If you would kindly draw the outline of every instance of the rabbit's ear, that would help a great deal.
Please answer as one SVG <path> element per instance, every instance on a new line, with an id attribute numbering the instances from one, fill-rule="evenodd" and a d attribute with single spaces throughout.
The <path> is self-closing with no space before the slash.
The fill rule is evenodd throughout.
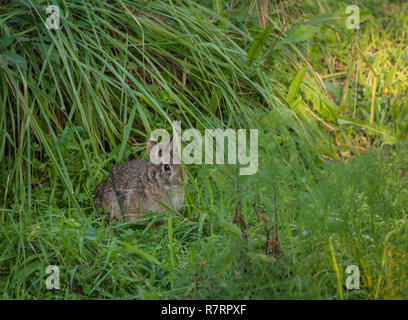
<path id="1" fill-rule="evenodd" d="M 173 138 L 171 138 L 169 142 L 166 146 L 167 146 L 167 150 L 170 156 L 171 162 L 173 164 L 181 164 L 181 159 L 180 161 L 181 155 L 181 153 L 180 146 L 177 146 L 177 141 Z M 178 148 L 180 149 L 177 149 Z"/>
<path id="2" fill-rule="evenodd" d="M 169 151 L 171 154 L 173 151 L 173 138 L 170 139 L 164 144 L 163 149 L 165 151 Z"/>
<path id="3" fill-rule="evenodd" d="M 172 137 L 169 142 L 169 148 L 171 153 L 173 153 L 174 147 L 174 141 L 173 137 Z"/>
<path id="4" fill-rule="evenodd" d="M 150 156 L 151 151 L 154 146 L 158 144 L 158 141 L 153 140 L 149 139 L 146 144 L 146 147 L 148 155 Z"/>

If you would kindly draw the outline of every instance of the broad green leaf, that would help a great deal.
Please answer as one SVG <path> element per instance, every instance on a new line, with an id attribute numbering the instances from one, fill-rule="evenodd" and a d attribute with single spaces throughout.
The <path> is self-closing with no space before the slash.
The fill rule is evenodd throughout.
<path id="1" fill-rule="evenodd" d="M 27 63 L 25 59 L 21 56 L 17 54 L 13 53 L 2 53 L 1 56 L 2 58 L 6 63 L 7 64 L 11 66 L 16 66 L 20 68 L 20 69 L 27 70 Z"/>
<path id="2" fill-rule="evenodd" d="M 329 99 L 326 94 L 324 94 L 318 90 L 310 87 L 306 85 L 301 87 L 301 91 L 305 93 L 306 100 L 311 101 L 313 110 L 318 112 L 328 120 L 336 122 L 338 112 L 339 110 L 334 103 L 334 102 Z"/>
<path id="3" fill-rule="evenodd" d="M 302 24 L 294 27 L 289 33 L 287 37 L 281 40 L 277 46 L 277 48 L 279 48 L 284 44 L 296 43 L 312 39 L 316 33 L 320 32 L 320 27 L 319 27 L 312 25 Z"/>
<path id="4" fill-rule="evenodd" d="M 261 52 L 263 47 L 269 36 L 272 30 L 272 24 L 269 24 L 265 29 L 257 34 L 254 39 L 249 50 L 248 55 L 248 61 L 251 62 L 257 58 Z"/>
<path id="5" fill-rule="evenodd" d="M 363 121 L 355 119 L 342 118 L 342 119 L 338 118 L 337 120 L 338 124 L 343 125 L 353 125 L 367 129 L 367 133 L 379 135 L 383 138 L 383 142 L 387 144 L 394 144 L 396 143 L 396 139 L 395 132 L 394 132 L 388 128 L 385 127 L 374 123 L 370 123 L 367 121 Z"/>
<path id="6" fill-rule="evenodd" d="M 4 35 L 0 37 L 0 52 L 4 51 L 12 42 L 14 37 L 12 36 L 6 35 Z"/>
<path id="7" fill-rule="evenodd" d="M 287 98 L 288 103 L 290 104 L 293 99 L 298 95 L 300 87 L 306 72 L 306 67 L 303 67 L 297 74 L 292 81 L 289 87 Z"/>

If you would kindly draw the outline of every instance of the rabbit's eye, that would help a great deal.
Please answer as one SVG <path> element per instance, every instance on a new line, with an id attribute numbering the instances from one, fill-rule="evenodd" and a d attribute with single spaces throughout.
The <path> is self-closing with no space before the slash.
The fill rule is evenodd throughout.
<path id="1" fill-rule="evenodd" d="M 170 170 L 170 166 L 167 164 L 165 164 L 164 167 L 165 170 L 168 171 Z"/>

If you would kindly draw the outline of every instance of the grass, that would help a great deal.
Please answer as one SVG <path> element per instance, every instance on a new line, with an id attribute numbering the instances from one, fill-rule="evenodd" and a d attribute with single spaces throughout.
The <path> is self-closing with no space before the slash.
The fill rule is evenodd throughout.
<path id="1" fill-rule="evenodd" d="M 0 6 L 0 192 L 0 294 L 3 299 L 402 299 L 408 299 L 407 281 L 408 251 L 407 226 L 408 183 L 406 174 L 408 159 L 406 140 L 408 136 L 406 38 L 408 7 L 405 2 L 359 1 L 362 17 L 359 33 L 344 28 L 344 4 L 334 1 L 303 1 L 286 8 L 284 2 L 269 3 L 268 15 L 257 0 L 233 5 L 222 1 L 149 1 L 136 3 L 129 1 L 63 1 L 59 4 L 64 15 L 60 30 L 47 30 L 43 23 L 47 16 L 40 10 L 48 1 L 18 1 Z M 170 130 L 171 120 L 180 120 L 184 128 L 255 128 L 259 130 L 259 170 L 254 176 L 239 176 L 236 166 L 194 165 L 186 167 L 191 178 L 186 190 L 186 205 L 180 215 L 153 214 L 135 223 L 108 221 L 96 214 L 93 205 L 93 191 L 115 164 L 125 162 L 132 156 L 147 160 L 144 144 L 151 131 L 158 127 Z M 61 272 L 61 290 L 46 290 L 47 265 L 59 265 Z M 357 265 L 361 271 L 360 290 L 346 290 L 347 265 Z M 168 222 L 156 227 L 158 219 Z"/>

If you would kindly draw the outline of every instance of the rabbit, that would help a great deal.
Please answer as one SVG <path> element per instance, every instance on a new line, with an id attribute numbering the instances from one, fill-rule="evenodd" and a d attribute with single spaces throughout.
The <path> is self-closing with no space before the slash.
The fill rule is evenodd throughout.
<path id="1" fill-rule="evenodd" d="M 156 212 L 161 212 L 166 209 L 156 201 L 158 201 L 175 210 L 179 211 L 183 207 L 185 193 L 183 183 L 187 184 L 188 178 L 186 172 L 183 173 L 182 164 L 174 164 L 175 155 L 173 155 L 173 142 L 169 141 L 161 150 L 168 151 L 170 155 L 170 164 L 161 163 L 157 165 L 150 161 L 146 162 L 139 160 L 133 160 L 127 163 L 116 166 L 108 177 L 95 189 L 94 196 L 95 208 L 103 208 L 105 212 L 111 219 L 116 218 L 120 220 L 123 213 L 127 222 L 149 213 L 149 211 Z M 151 151 L 158 143 L 157 141 L 147 140 L 147 151 L 150 156 Z"/>

